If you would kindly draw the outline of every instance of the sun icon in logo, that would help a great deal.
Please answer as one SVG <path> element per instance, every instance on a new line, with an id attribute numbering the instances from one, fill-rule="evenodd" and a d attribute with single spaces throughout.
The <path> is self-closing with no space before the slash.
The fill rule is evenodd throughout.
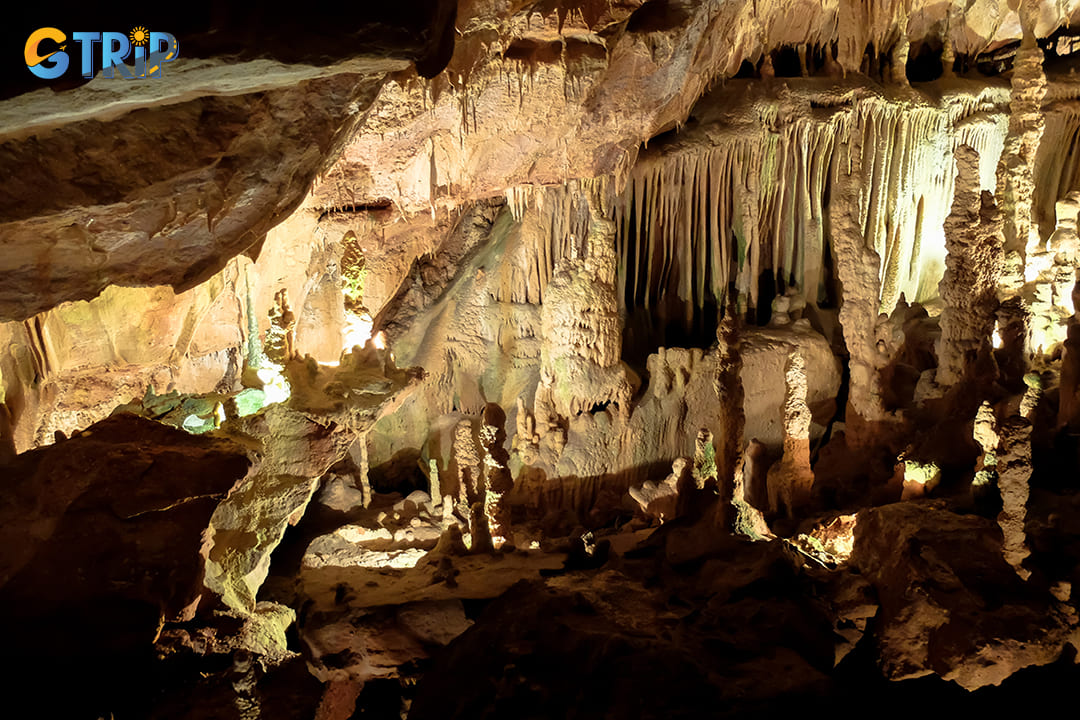
<path id="1" fill-rule="evenodd" d="M 129 36 L 131 43 L 135 46 L 145 46 L 148 44 L 149 36 L 149 32 L 144 26 L 137 26 L 130 31 Z"/>

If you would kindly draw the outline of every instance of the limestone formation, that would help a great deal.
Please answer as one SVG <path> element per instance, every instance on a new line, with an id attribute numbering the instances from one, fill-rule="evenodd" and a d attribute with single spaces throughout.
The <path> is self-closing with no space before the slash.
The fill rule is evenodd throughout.
<path id="1" fill-rule="evenodd" d="M 462 420 L 456 426 L 454 432 L 454 458 L 457 466 L 458 488 L 458 503 L 467 509 L 483 497 L 484 474 L 482 470 L 481 459 L 476 447 L 476 442 L 473 436 L 473 426 L 470 420 Z"/>
<path id="2" fill-rule="evenodd" d="M 1014 417 L 1005 422 L 1000 431 L 1000 448 L 997 458 L 997 482 L 1002 502 L 1002 509 L 997 519 L 1003 535 L 1003 556 L 1022 579 L 1027 579 L 1031 573 L 1023 566 L 1023 562 L 1030 554 L 1026 541 L 1025 526 L 1031 469 L 1031 423 L 1022 417 Z"/>
<path id="3" fill-rule="evenodd" d="M 789 356 L 785 373 L 784 434 L 783 454 L 778 464 L 770 469 L 767 481 L 770 512 L 790 517 L 806 509 L 812 498 L 814 476 L 810 464 L 809 432 L 811 415 L 806 403 L 807 382 L 805 364 L 800 353 L 796 351 Z"/>
<path id="4" fill-rule="evenodd" d="M 632 499 L 637 502 L 642 512 L 651 519 L 657 520 L 661 524 L 676 517 L 679 506 L 680 492 L 687 490 L 687 478 L 689 474 L 689 461 L 684 458 L 677 458 L 672 465 L 670 474 L 659 484 L 648 480 L 639 487 L 630 487 L 629 492 Z"/>
<path id="5" fill-rule="evenodd" d="M 884 697 L 896 713 L 974 717 L 1032 691 L 1051 706 L 1079 678 L 1080 614 L 1074 589 L 1080 581 L 1080 234 L 1080 1 L 976 0 L 966 3 L 773 0 L 409 0 L 253 14 L 228 1 L 139 28 L 104 26 L 96 44 L 55 19 L 4 23 L 5 47 L 27 50 L 0 94 L 0 607 L 15 664 L 7 673 L 8 704 L 62 717 L 424 718 L 818 716 Z M 168 29 L 180 46 L 159 77 L 117 80 L 106 67 L 80 74 L 84 51 L 101 62 Z"/>
<path id="6" fill-rule="evenodd" d="M 296 359 L 287 367 L 294 393 L 288 405 L 275 404 L 260 414 L 239 420 L 229 431 L 261 446 L 261 461 L 214 511 L 203 549 L 206 560 L 206 585 L 230 609 L 244 616 L 254 611 L 257 592 L 269 572 L 270 556 L 281 540 L 287 527 L 298 523 L 322 476 L 354 446 L 358 438 L 383 412 L 391 410 L 400 393 L 415 379 L 410 373 L 398 370 L 383 352 L 369 343 L 367 347 L 343 354 L 338 368 L 324 369 Z"/>
<path id="7" fill-rule="evenodd" d="M 503 446 L 505 439 L 505 432 L 497 425 L 485 424 L 480 431 L 480 439 L 484 455 L 483 502 L 487 525 L 495 548 L 498 549 L 512 541 L 510 500 L 509 494 L 513 488 L 513 480 L 507 464 L 509 457 Z M 490 407 L 485 422 L 491 420 L 497 423 L 502 414 L 501 410 L 490 411 L 494 408 Z"/>
<path id="8" fill-rule="evenodd" d="M 995 320 L 997 287 L 1003 261 L 997 212 L 991 192 L 979 190 L 979 155 L 973 148 L 965 145 L 956 149 L 957 177 L 953 205 L 944 227 L 947 255 L 947 268 L 941 282 L 940 294 L 945 305 L 940 318 L 941 334 L 936 383 L 947 388 L 969 378 L 977 353 L 983 345 L 989 343 Z"/>

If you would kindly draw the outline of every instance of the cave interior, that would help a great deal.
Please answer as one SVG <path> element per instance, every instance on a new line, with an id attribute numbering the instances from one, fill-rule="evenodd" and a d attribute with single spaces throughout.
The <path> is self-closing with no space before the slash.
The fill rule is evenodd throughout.
<path id="1" fill-rule="evenodd" d="M 294 12 L 196 0 L 182 8 L 100 9 L 68 2 L 13 10 L 0 38 L 0 622 L 10 665 L 3 683 L 17 716 L 69 718 L 411 720 L 811 717 L 869 705 L 888 715 L 1001 714 L 1006 707 L 1068 701 L 1080 677 L 1080 74 L 1080 0 L 400 0 L 394 3 L 313 4 Z"/>

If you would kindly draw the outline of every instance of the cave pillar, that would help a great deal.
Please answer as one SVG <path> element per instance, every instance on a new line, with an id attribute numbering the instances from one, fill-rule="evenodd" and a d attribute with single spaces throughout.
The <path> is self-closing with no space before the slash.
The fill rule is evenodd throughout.
<path id="1" fill-rule="evenodd" d="M 989 342 L 994 329 L 998 287 L 1004 256 L 1001 243 L 999 214 L 990 193 L 979 190 L 979 154 L 972 148 L 963 144 L 955 150 L 957 172 L 953 205 L 944 225 L 947 254 L 945 273 L 938 287 L 944 306 L 940 319 L 941 337 L 939 342 L 936 383 L 943 390 L 969 378 L 980 349 Z"/>
<path id="2" fill-rule="evenodd" d="M 881 286 L 879 255 L 867 244 L 859 215 L 860 197 L 867 181 L 865 170 L 862 166 L 862 140 L 859 133 L 853 132 L 836 165 L 832 198 L 828 209 L 838 278 L 842 291 L 839 319 L 849 356 L 850 381 L 848 402 L 846 439 L 849 447 L 871 447 L 879 441 L 877 429 L 892 418 L 884 409 L 880 377 L 880 371 L 889 357 L 879 350 L 876 342 Z"/>
<path id="3" fill-rule="evenodd" d="M 483 504 L 486 521 L 494 548 L 498 549 L 512 540 L 509 495 L 513 487 L 513 480 L 508 466 L 509 456 L 504 446 L 506 436 L 500 419 L 504 419 L 501 409 L 496 405 L 489 405 L 485 415 L 485 422 L 480 432 L 480 443 L 483 448 L 484 484 Z"/>
<path id="4" fill-rule="evenodd" d="M 811 500 L 814 478 L 810 463 L 809 434 L 811 419 L 811 413 L 807 404 L 807 382 L 804 358 L 796 349 L 789 356 L 785 372 L 784 434 L 783 455 L 779 463 L 770 470 L 767 481 L 770 513 L 778 514 L 782 512 L 790 517 L 807 507 Z"/>
<path id="5" fill-rule="evenodd" d="M 998 168 L 997 195 L 1004 214 L 1004 236 L 1006 253 L 1019 255 L 1022 259 L 1020 266 L 1022 273 L 1023 264 L 1041 243 L 1037 228 L 1032 224 L 1031 211 L 1035 190 L 1035 162 L 1045 125 L 1042 105 L 1046 92 L 1046 79 L 1043 67 L 1043 52 L 1037 43 L 1034 28 L 1037 20 L 1038 6 L 1031 2 L 1021 2 L 1019 8 L 1022 31 L 1022 39 L 1016 55 L 1011 82 L 1010 114 L 1005 142 Z"/>
<path id="6" fill-rule="evenodd" d="M 998 516 L 998 522 L 1003 534 L 1003 556 L 1022 579 L 1027 579 L 1031 573 L 1021 565 L 1031 552 L 1027 546 L 1025 533 L 1026 507 L 1029 495 L 1029 481 L 1031 473 L 1031 423 L 1025 418 L 1015 416 L 1004 422 L 999 432 L 1000 442 L 997 460 L 998 484 L 1002 502 L 1002 509 Z"/>

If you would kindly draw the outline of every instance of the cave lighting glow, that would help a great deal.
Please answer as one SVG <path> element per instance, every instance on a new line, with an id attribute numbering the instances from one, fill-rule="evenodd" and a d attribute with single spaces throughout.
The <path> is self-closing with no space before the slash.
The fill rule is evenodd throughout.
<path id="1" fill-rule="evenodd" d="M 348 351 L 357 346 L 363 347 L 372 336 L 373 320 L 369 315 L 346 312 L 346 322 L 343 334 L 343 350 Z"/>
<path id="2" fill-rule="evenodd" d="M 263 390 L 265 394 L 265 405 L 288 401 L 291 395 L 291 388 L 282 371 L 281 367 L 272 363 L 267 363 L 255 372 L 263 385 Z"/>

